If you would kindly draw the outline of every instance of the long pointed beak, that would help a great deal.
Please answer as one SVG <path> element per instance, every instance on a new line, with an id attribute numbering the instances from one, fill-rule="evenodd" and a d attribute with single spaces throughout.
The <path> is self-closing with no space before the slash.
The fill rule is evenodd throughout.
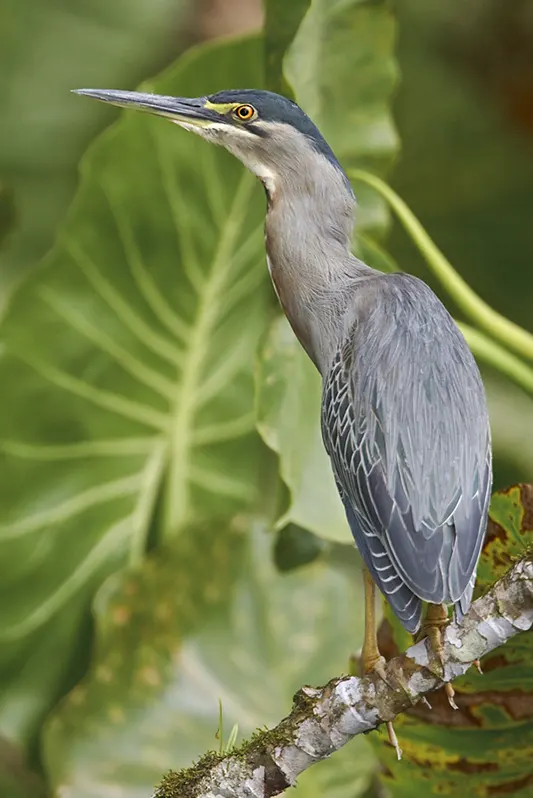
<path id="1" fill-rule="evenodd" d="M 136 109 L 173 119 L 177 122 L 184 122 L 194 126 L 203 127 L 218 120 L 219 116 L 214 110 L 205 107 L 205 98 L 180 98 L 129 91 L 90 89 L 80 89 L 72 91 L 77 94 L 87 96 L 116 106 Z"/>

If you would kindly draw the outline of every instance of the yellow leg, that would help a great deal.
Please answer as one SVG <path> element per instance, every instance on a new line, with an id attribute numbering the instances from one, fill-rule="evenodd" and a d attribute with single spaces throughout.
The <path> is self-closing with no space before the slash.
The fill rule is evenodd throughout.
<path id="1" fill-rule="evenodd" d="M 364 640 L 362 652 L 362 660 L 363 672 L 367 673 L 373 670 L 385 681 L 386 677 L 384 666 L 385 661 L 379 650 L 376 631 L 375 602 L 375 584 L 368 570 L 364 567 L 363 572 L 365 595 L 365 621 Z M 401 759 L 402 754 L 392 722 L 387 722 L 386 724 L 389 740 L 396 752 L 398 759 Z"/>
<path id="2" fill-rule="evenodd" d="M 374 669 L 384 677 L 384 668 L 383 670 L 384 659 L 380 653 L 377 640 L 376 628 L 375 605 L 375 584 L 366 566 L 363 571 L 365 594 L 365 618 L 364 641 L 362 651 L 362 658 L 363 670 L 366 673 Z"/>
<path id="3" fill-rule="evenodd" d="M 423 631 L 430 641 L 431 647 L 441 666 L 444 664 L 443 657 L 443 631 L 448 622 L 447 611 L 445 605 L 435 604 L 429 604 L 423 626 Z M 457 705 L 454 698 L 455 694 L 454 687 L 449 683 L 445 683 L 444 688 L 450 706 L 454 709 L 458 709 Z"/>

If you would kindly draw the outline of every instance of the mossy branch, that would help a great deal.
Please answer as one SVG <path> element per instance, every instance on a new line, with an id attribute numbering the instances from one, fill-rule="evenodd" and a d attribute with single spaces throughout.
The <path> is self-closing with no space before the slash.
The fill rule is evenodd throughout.
<path id="1" fill-rule="evenodd" d="M 299 774 L 344 746 L 356 735 L 370 731 L 417 703 L 423 696 L 465 673 L 473 662 L 533 625 L 533 556 L 531 552 L 513 566 L 485 595 L 474 602 L 461 625 L 450 623 L 445 632 L 444 671 L 440 669 L 424 640 L 386 664 L 386 682 L 373 673 L 363 678 L 341 676 L 318 688 L 304 687 L 296 694 L 291 714 L 272 730 L 259 732 L 247 743 L 225 755 L 208 753 L 194 767 L 166 775 L 152 798 L 271 798 L 293 786 Z"/>

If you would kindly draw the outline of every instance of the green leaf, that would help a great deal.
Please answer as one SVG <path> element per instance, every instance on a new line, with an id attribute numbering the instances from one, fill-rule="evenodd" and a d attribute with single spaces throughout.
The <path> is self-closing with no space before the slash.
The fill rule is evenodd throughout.
<path id="1" fill-rule="evenodd" d="M 90 86 L 132 87 L 146 75 L 160 68 L 176 55 L 181 41 L 180 30 L 190 5 L 189 0 L 134 0 L 116 0 L 112 3 L 59 0 L 49 3 L 38 0 L 3 0 L 0 32 L 0 105 L 2 112 L 0 131 L 0 181 L 5 181 L 12 187 L 18 211 L 18 228 L 10 239 L 0 262 L 0 294 L 40 259 L 51 245 L 58 223 L 62 220 L 75 188 L 78 162 L 89 141 L 116 113 L 109 108 L 81 102 L 70 93 L 71 88 Z"/>
<path id="2" fill-rule="evenodd" d="M 393 55 L 395 40 L 395 25 L 388 0 L 312 0 L 310 7 L 285 57 L 284 71 L 298 102 L 317 125 L 346 170 L 364 166 L 375 172 L 381 172 L 389 166 L 398 148 L 398 140 L 389 109 L 390 100 L 397 81 L 397 69 Z M 388 225 L 389 217 L 385 204 L 374 191 L 366 190 L 359 193 L 358 229 L 382 236 Z"/>
<path id="3" fill-rule="evenodd" d="M 283 76 L 283 59 L 286 51 L 291 43 L 302 20 L 312 0 L 293 0 L 289 3 L 284 0 L 266 0 L 265 5 L 265 22 L 264 26 L 266 62 L 266 82 L 269 90 L 290 96 L 292 91 Z"/>
<path id="4" fill-rule="evenodd" d="M 38 709 L 26 698 L 42 688 L 40 713 L 63 682 L 64 671 L 82 633 L 80 625 L 93 592 L 107 575 L 144 554 L 148 535 L 156 541 L 177 535 L 184 524 L 198 518 L 226 518 L 253 502 L 257 495 L 257 464 L 263 447 L 254 428 L 252 369 L 255 350 L 266 323 L 271 291 L 263 260 L 264 198 L 254 180 L 232 156 L 161 120 L 129 112 L 91 148 L 83 162 L 81 186 L 57 247 L 16 293 L 3 323 L 0 368 L 0 463 L 4 477 L 0 485 L 0 682 L 5 691 L 0 708 L 0 726 L 18 739 L 31 733 Z M 229 87 L 262 82 L 261 45 L 257 38 L 196 49 L 151 86 L 163 94 L 200 95 L 213 89 L 213 78 Z M 41 643 L 48 652 L 48 634 L 62 640 L 55 656 L 42 659 Z"/>
<path id="5" fill-rule="evenodd" d="M 390 163 L 398 145 L 388 106 L 397 76 L 393 54 L 395 27 L 387 2 L 366 2 L 362 0 L 313 0 L 284 59 L 284 74 L 294 91 L 297 101 L 318 125 L 346 169 L 365 163 L 374 170 L 381 170 Z M 349 543 L 352 539 L 334 483 L 329 461 L 323 447 L 320 429 L 321 382 L 319 376 L 284 321 L 275 321 L 266 341 L 257 370 L 258 428 L 266 443 L 280 456 L 280 475 L 289 489 L 289 507 L 278 522 L 278 527 L 294 523 L 326 539 Z M 391 261 L 373 240 L 376 235 L 384 235 L 389 217 L 382 201 L 372 190 L 361 193 L 357 230 L 365 237 L 356 248 L 377 268 L 393 268 Z M 272 33 L 275 61 L 279 61 L 280 35 L 276 40 L 275 31 L 281 29 L 284 19 L 289 30 L 295 9 L 290 3 L 281 8 L 272 1 L 268 8 L 280 14 Z"/>
<path id="6" fill-rule="evenodd" d="M 351 542 L 352 538 L 335 484 L 330 462 L 323 445 L 319 423 L 321 388 L 320 377 L 314 366 L 304 353 L 285 319 L 280 317 L 272 324 L 264 345 L 256 372 L 257 388 L 257 427 L 267 445 L 280 455 L 280 475 L 291 491 L 291 504 L 276 525 L 280 529 L 289 524 L 296 524 L 326 539 L 341 542 Z"/>
<path id="7" fill-rule="evenodd" d="M 327 544 L 322 539 L 303 528 L 290 523 L 279 530 L 274 549 L 274 558 L 277 568 L 282 572 L 306 565 L 314 561 L 324 550 Z"/>
<path id="8" fill-rule="evenodd" d="M 11 233 L 16 221 L 16 212 L 14 198 L 12 190 L 0 183 L 0 250 L 4 246 L 7 236 Z"/>
<path id="9" fill-rule="evenodd" d="M 394 171 L 393 185 L 462 276 L 494 309 L 531 331 L 531 298 L 533 294 L 533 237 L 530 229 L 533 212 L 530 101 L 531 80 L 524 80 L 522 64 L 529 60 L 533 38 L 533 19 L 528 2 L 503 5 L 497 2 L 464 3 L 459 1 L 429 3 L 425 0 L 406 0 L 395 4 L 399 27 L 398 56 L 403 77 L 395 100 L 395 117 L 403 143 L 402 155 Z M 492 369 L 482 369 L 488 397 L 493 441 L 495 486 L 500 487 L 531 478 L 533 471 L 533 436 L 523 433 L 519 441 L 513 430 L 532 430 L 531 402 Z M 439 290 L 419 253 L 399 225 L 394 224 L 388 247 L 401 268 L 418 275 Z"/>
<path id="10" fill-rule="evenodd" d="M 533 238 L 530 233 L 533 197 L 529 189 L 533 180 L 533 160 L 530 155 L 532 129 L 530 113 L 531 80 L 523 80 L 522 59 L 530 58 L 533 20 L 528 2 L 502 6 L 496 2 L 481 2 L 476 10 L 458 0 L 444 3 L 429 3 L 424 0 L 406 0 L 396 4 L 399 27 L 398 55 L 403 77 L 395 102 L 395 115 L 404 146 L 393 180 L 395 188 L 469 284 L 473 285 L 489 304 L 524 327 L 531 330 L 531 298 L 533 291 Z M 397 261 L 427 279 L 426 265 L 396 225 L 389 244 Z"/>
<path id="11" fill-rule="evenodd" d="M 45 760 L 56 795 L 71 794 L 82 797 L 144 798 L 167 769 L 188 765 L 208 748 L 218 750 L 219 699 L 226 730 L 238 723 L 240 740 L 259 727 L 274 725 L 289 711 L 293 694 L 302 684 L 321 683 L 346 669 L 348 654 L 361 639 L 361 585 L 354 552 L 352 574 L 346 575 L 321 560 L 283 576 L 272 566 L 272 537 L 260 529 L 245 535 L 236 528 L 218 527 L 216 537 L 208 526 L 192 529 L 137 571 L 114 580 L 102 590 L 97 603 L 98 643 L 90 677 L 74 691 L 54 716 L 45 735 Z M 303 780 L 295 795 L 307 798 L 328 794 L 337 798 L 355 798 L 364 785 L 373 762 L 366 741 L 361 737 L 330 763 L 318 766 Z"/>
<path id="12" fill-rule="evenodd" d="M 392 798 L 409 798 L 416 794 L 531 796 L 531 764 L 533 756 L 533 633 L 527 631 L 495 651 L 482 660 L 483 676 L 473 668 L 454 684 L 459 711 L 451 710 L 442 691 L 430 695 L 431 710 L 418 706 L 395 720 L 395 727 L 404 756 L 400 768 L 388 746 L 384 746 L 371 734 L 369 738 L 385 769 L 381 780 Z M 522 556 L 533 543 L 533 485 L 520 485 L 493 494 L 487 535 L 479 566 L 476 593 L 482 593 L 509 568 L 515 558 Z M 394 655 L 394 649 L 387 645 L 381 650 L 388 656 Z M 398 646 L 403 647 L 404 642 L 397 639 Z M 392 619 L 387 607 L 386 618 Z"/>
<path id="13" fill-rule="evenodd" d="M 46 798 L 45 786 L 40 777 L 28 768 L 24 753 L 0 736 L 0 794 L 5 798 Z"/>

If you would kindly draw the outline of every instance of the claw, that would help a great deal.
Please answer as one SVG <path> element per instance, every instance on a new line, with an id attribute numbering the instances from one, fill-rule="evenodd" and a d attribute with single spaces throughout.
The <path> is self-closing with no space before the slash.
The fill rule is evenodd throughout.
<path id="1" fill-rule="evenodd" d="M 457 710 L 459 709 L 455 701 L 455 691 L 451 683 L 445 683 L 444 688 L 447 698 L 449 704 L 452 709 Z"/>
<path id="2" fill-rule="evenodd" d="M 386 725 L 389 741 L 391 745 L 395 750 L 397 758 L 399 762 L 402 758 L 402 750 L 399 745 L 399 744 L 392 722 L 387 722 Z"/>
<path id="3" fill-rule="evenodd" d="M 473 663 L 477 670 L 480 675 L 483 675 L 483 672 L 480 661 L 479 659 L 475 659 Z"/>
<path id="4" fill-rule="evenodd" d="M 374 672 L 387 684 L 389 684 L 384 666 L 386 662 L 384 656 L 378 656 L 373 662 L 368 660 L 364 663 L 365 673 Z M 392 722 L 388 721 L 386 724 L 389 742 L 395 750 L 398 760 L 401 760 L 402 756 L 402 750 L 400 747 Z"/>
<path id="5" fill-rule="evenodd" d="M 384 656 L 380 656 L 371 661 L 367 660 L 365 664 L 365 673 L 374 672 L 387 684 L 389 684 L 384 666 L 386 662 Z M 401 760 L 402 756 L 402 750 L 399 745 L 398 739 L 391 721 L 387 721 L 386 724 L 389 742 L 394 749 L 398 760 Z"/>
<path id="6" fill-rule="evenodd" d="M 387 677 L 385 669 L 385 665 L 386 661 L 384 657 L 380 655 L 380 656 L 366 660 L 363 664 L 365 674 L 373 671 L 388 685 Z"/>
<path id="7" fill-rule="evenodd" d="M 375 596 L 375 587 L 371 576 L 366 567 L 363 572 L 365 591 L 365 636 L 362 654 L 362 661 L 363 671 L 365 674 L 373 671 L 388 685 L 387 675 L 385 669 L 385 659 L 380 653 L 377 641 L 375 622 L 374 604 Z M 402 752 L 392 722 L 388 721 L 386 725 L 389 741 L 394 750 L 399 761 L 402 757 Z"/>
<path id="8" fill-rule="evenodd" d="M 442 605 L 434 605 L 430 604 L 428 608 L 424 629 L 429 640 L 431 648 L 442 669 L 444 670 L 444 658 L 443 631 L 448 622 L 446 608 Z M 450 683 L 444 683 L 444 690 L 449 704 L 452 709 L 457 710 L 458 708 L 455 699 L 455 691 L 453 687 Z"/>

